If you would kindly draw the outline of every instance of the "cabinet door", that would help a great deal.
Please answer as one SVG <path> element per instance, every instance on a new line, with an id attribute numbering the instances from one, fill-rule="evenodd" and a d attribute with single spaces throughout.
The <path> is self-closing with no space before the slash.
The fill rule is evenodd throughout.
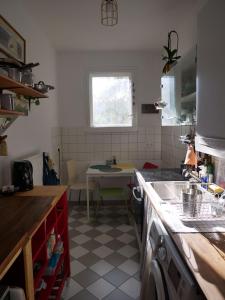
<path id="1" fill-rule="evenodd" d="M 198 93 L 197 100 L 197 131 L 196 146 L 197 150 L 214 155 L 224 157 L 225 153 L 225 77 L 224 73 L 225 69 L 225 0 L 209 0 L 200 13 L 198 17 L 198 53 L 197 76 L 197 89 Z"/>

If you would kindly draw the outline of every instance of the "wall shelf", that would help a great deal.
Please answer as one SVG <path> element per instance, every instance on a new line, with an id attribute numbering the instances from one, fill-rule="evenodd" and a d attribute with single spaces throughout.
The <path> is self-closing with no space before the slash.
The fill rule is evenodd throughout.
<path id="1" fill-rule="evenodd" d="M 25 85 L 6 76 L 0 74 L 0 89 L 4 89 L 9 90 L 21 95 L 29 97 L 38 98 L 49 98 L 46 95 L 37 91 L 32 88 Z"/>
<path id="2" fill-rule="evenodd" d="M 14 117 L 27 115 L 23 112 L 16 111 L 10 110 L 0 109 L 0 116 L 3 115 L 5 117 Z"/>

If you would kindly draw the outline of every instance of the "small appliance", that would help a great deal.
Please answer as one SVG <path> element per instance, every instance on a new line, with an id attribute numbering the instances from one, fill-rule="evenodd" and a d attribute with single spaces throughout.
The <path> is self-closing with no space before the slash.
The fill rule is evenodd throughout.
<path id="1" fill-rule="evenodd" d="M 33 167 L 30 161 L 26 160 L 23 160 L 19 161 L 14 161 L 13 166 L 13 185 L 21 191 L 24 191 L 33 189 Z"/>

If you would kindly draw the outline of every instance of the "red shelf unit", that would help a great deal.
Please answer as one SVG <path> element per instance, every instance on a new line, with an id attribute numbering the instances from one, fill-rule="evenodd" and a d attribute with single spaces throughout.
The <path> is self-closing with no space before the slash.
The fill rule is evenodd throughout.
<path id="1" fill-rule="evenodd" d="M 52 209 L 45 220 L 41 225 L 35 234 L 32 239 L 32 248 L 33 270 L 35 295 L 35 299 L 39 300 L 43 300 L 48 299 L 51 295 L 51 299 L 60 299 L 60 298 L 65 282 L 70 275 L 70 260 L 69 251 L 68 228 L 68 214 L 67 197 L 65 192 L 62 197 Z M 54 269 L 52 274 L 47 277 L 46 272 L 50 259 L 52 257 L 48 258 L 47 249 L 47 245 L 51 235 L 51 234 L 54 231 L 56 242 L 54 247 L 53 252 L 54 253 L 56 247 L 57 241 L 61 240 L 63 243 L 63 250 Z M 46 283 L 46 288 L 40 291 L 36 291 L 40 285 L 42 280 Z"/>

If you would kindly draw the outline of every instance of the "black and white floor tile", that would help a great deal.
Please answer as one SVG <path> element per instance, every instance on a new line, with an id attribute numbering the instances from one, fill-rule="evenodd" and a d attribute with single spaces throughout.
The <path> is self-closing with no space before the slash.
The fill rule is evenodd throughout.
<path id="1" fill-rule="evenodd" d="M 63 295 L 63 300 L 95 300 L 99 299 L 106 300 L 138 300 L 140 292 L 139 267 L 139 252 L 133 227 L 129 223 L 126 209 L 116 206 L 103 206 L 99 212 L 97 217 L 88 222 L 86 216 L 86 208 L 83 206 L 78 206 L 74 204 L 70 207 L 69 226 L 70 244 L 71 266 L 71 278 L 68 285 L 64 290 Z"/>

